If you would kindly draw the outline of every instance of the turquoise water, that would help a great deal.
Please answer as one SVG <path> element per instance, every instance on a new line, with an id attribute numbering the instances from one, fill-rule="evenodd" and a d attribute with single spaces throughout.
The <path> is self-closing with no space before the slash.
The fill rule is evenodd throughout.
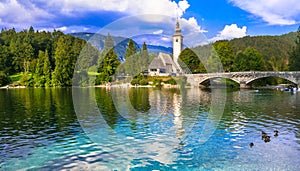
<path id="1" fill-rule="evenodd" d="M 182 90 L 176 89 L 124 88 L 110 88 L 80 89 L 63 88 L 59 89 L 0 89 L 0 170 L 300 170 L 300 93 L 292 95 L 290 93 L 264 90 L 257 91 L 247 90 L 210 90 L 188 89 Z M 261 131 L 267 132 L 271 137 L 271 142 L 265 143 L 261 138 Z M 274 137 L 273 130 L 279 130 L 279 137 Z M 251 142 L 255 143 L 253 147 L 248 146 Z"/>

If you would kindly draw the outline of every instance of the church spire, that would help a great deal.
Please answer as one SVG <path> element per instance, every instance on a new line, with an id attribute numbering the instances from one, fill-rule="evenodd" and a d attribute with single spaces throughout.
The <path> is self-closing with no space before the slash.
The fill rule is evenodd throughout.
<path id="1" fill-rule="evenodd" d="M 179 21 L 177 17 L 176 21 L 175 34 L 173 35 L 181 35 L 181 31 Z"/>

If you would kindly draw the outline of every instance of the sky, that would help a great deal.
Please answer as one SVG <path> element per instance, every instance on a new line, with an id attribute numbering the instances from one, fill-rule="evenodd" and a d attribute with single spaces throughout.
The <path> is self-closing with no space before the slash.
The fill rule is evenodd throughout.
<path id="1" fill-rule="evenodd" d="M 53 29 L 60 30 L 66 33 L 79 32 L 98 32 L 102 33 L 111 32 L 112 35 L 132 37 L 139 35 L 148 34 L 161 35 L 161 41 L 171 36 L 175 26 L 175 22 L 177 18 L 181 25 L 182 30 L 186 40 L 190 40 L 191 45 L 195 44 L 196 39 L 205 39 L 209 42 L 225 39 L 239 38 L 244 36 L 269 35 L 281 35 L 293 31 L 297 31 L 300 21 L 300 5 L 299 0 L 207 0 L 99 0 L 0 0 L 0 27 L 9 29 L 13 27 L 17 30 L 28 29 L 31 25 L 37 30 L 42 30 L 53 31 Z"/>

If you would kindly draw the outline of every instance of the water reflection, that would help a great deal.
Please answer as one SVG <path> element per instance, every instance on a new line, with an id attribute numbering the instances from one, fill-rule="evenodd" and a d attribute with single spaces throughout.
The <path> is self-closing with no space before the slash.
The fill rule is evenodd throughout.
<path id="1" fill-rule="evenodd" d="M 181 90 L 177 89 L 127 88 L 79 88 L 73 90 L 73 98 L 71 89 L 26 89 L 0 90 L 0 170 L 36 169 L 45 170 L 87 170 L 91 169 L 102 170 L 169 170 L 235 170 L 245 168 L 252 170 L 296 170 L 300 167 L 299 163 L 300 149 L 300 108 L 299 93 L 294 95 L 282 92 L 264 91 L 235 91 L 218 89 L 212 90 L 190 89 Z M 223 93 L 227 93 L 226 107 L 219 123 L 218 116 L 210 112 L 218 109 L 211 110 L 212 101 L 221 102 Z M 218 122 L 216 129 L 204 144 L 201 138 L 208 129 L 213 127 Z M 266 143 L 261 140 L 261 130 L 265 131 L 271 135 L 271 142 Z M 279 136 L 275 138 L 272 134 L 274 129 L 279 130 Z M 250 141 L 255 144 L 253 148 L 249 148 Z"/>
<path id="2" fill-rule="evenodd" d="M 71 97 L 71 93 L 70 89 L 62 89 L 58 90 L 46 89 L 16 89 L 14 90 L 1 90 L 0 107 L 0 163 L 12 158 L 26 157 L 32 154 L 34 148 L 39 147 L 47 146 L 56 142 L 61 138 L 74 135 L 73 129 L 68 129 L 69 126 L 76 125 L 76 116 L 74 115 Z"/>

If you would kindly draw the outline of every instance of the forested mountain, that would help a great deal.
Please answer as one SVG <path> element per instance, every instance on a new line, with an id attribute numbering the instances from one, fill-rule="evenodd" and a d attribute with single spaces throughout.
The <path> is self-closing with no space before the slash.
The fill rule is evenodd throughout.
<path id="1" fill-rule="evenodd" d="M 283 70 L 287 70 L 287 66 L 289 62 L 289 52 L 291 52 L 293 48 L 296 44 L 295 45 L 296 36 L 297 36 L 296 32 L 293 32 L 279 36 L 254 36 L 252 37 L 248 36 L 241 38 L 231 40 L 230 43 L 233 47 L 234 48 L 234 52 L 237 53 L 244 50 L 248 47 L 252 47 L 262 54 L 264 58 L 264 60 L 269 61 L 271 66 L 271 70 L 281 71 Z"/>
<path id="2" fill-rule="evenodd" d="M 88 41 L 92 44 L 97 47 L 101 50 L 104 48 L 104 43 L 108 36 L 97 33 L 80 32 L 78 33 L 71 33 L 71 35 L 76 37 L 81 38 Z M 129 38 L 122 37 L 118 36 L 111 35 L 113 42 L 114 40 L 115 46 L 115 50 L 118 56 L 120 61 L 124 61 L 125 53 Z M 160 52 L 164 52 L 170 54 L 172 53 L 172 49 L 171 47 L 167 47 L 154 45 L 148 44 L 147 47 L 150 55 L 151 54 L 157 54 Z M 136 49 L 140 49 L 141 46 L 142 48 L 142 44 L 139 44 L 134 41 L 134 42 Z"/>
<path id="3" fill-rule="evenodd" d="M 225 72 L 234 71 L 247 71 L 251 70 L 255 71 L 284 71 L 289 70 L 290 58 L 290 54 L 296 46 L 297 31 L 279 36 L 252 36 L 254 37 L 247 36 L 242 38 L 238 38 L 230 40 L 221 40 L 208 45 L 200 46 L 193 48 L 184 50 L 182 54 L 180 55 L 180 59 L 186 64 L 193 73 L 204 72 L 208 69 L 212 72 L 218 68 L 218 67 L 222 67 Z M 222 66 L 217 66 L 218 60 L 220 60 L 219 64 L 222 64 Z M 205 69 L 202 63 L 207 64 Z M 195 66 L 195 63 L 199 63 L 198 67 Z M 200 64 L 199 57 L 202 59 Z"/>
<path id="4" fill-rule="evenodd" d="M 93 46 L 97 47 L 100 51 L 102 51 L 104 47 L 104 43 L 107 38 L 108 37 L 101 34 L 95 33 L 80 32 L 78 33 L 71 33 L 70 35 L 83 39 L 90 42 Z M 118 36 L 114 36 L 112 35 L 111 37 L 114 43 L 114 48 L 120 62 L 125 60 L 125 54 L 127 45 L 130 39 L 128 38 Z M 136 49 L 141 49 L 138 47 L 140 47 L 135 41 L 134 43 Z"/>

